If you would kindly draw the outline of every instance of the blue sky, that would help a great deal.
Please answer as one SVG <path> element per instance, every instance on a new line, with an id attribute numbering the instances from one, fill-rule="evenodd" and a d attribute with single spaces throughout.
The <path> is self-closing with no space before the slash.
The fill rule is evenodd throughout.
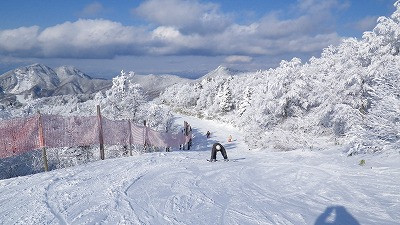
<path id="1" fill-rule="evenodd" d="M 236 0 L 207 1 L 203 0 L 121 0 L 117 1 L 105 0 L 94 1 L 86 0 L 75 1 L 59 0 L 13 0 L 0 2 L 0 74 L 15 67 L 39 62 L 54 67 L 65 65 L 73 65 L 92 76 L 110 78 L 118 74 L 121 69 L 134 71 L 141 74 L 154 73 L 171 73 L 189 77 L 202 74 L 221 65 L 244 70 L 266 69 L 277 66 L 281 60 L 299 56 L 304 62 L 312 56 L 318 56 L 323 48 L 331 44 L 335 45 L 344 37 L 361 37 L 362 33 L 373 28 L 378 16 L 390 16 L 394 9 L 394 0 Z"/>

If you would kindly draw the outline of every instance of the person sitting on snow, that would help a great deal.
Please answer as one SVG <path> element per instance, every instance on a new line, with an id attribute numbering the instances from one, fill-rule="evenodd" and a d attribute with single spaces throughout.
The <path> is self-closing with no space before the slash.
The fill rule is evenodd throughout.
<path id="1" fill-rule="evenodd" d="M 216 161 L 216 157 L 217 151 L 221 151 L 222 156 L 223 156 L 225 161 L 229 161 L 228 158 L 225 148 L 219 143 L 215 143 L 214 145 L 213 143 L 212 149 L 210 162 L 214 162 Z"/>

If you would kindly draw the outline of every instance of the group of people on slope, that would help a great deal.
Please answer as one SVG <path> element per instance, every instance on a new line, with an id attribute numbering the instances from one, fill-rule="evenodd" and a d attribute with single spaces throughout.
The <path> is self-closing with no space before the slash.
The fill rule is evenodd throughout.
<path id="1" fill-rule="evenodd" d="M 222 155 L 225 161 L 229 161 L 226 150 L 223 145 L 217 142 L 215 143 L 214 143 L 211 149 L 211 157 L 210 162 L 215 162 L 216 160 L 216 158 L 217 152 L 221 152 Z M 192 145 L 192 140 L 191 135 L 192 129 L 190 125 L 185 121 L 184 128 L 182 131 L 182 134 L 183 132 L 185 136 L 190 136 L 189 142 L 187 144 L 187 150 L 190 150 L 190 148 Z M 209 131 L 207 131 L 206 135 L 207 139 L 211 137 L 211 132 Z M 230 134 L 227 141 L 230 142 L 232 141 L 232 137 Z M 184 149 L 185 148 L 184 145 L 180 145 L 180 149 Z"/>

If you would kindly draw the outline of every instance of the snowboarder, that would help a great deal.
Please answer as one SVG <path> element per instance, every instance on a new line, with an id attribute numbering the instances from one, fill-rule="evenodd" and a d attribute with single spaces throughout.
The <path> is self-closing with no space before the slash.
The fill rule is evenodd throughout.
<path id="1" fill-rule="evenodd" d="M 223 156 L 225 161 L 229 161 L 228 158 L 225 148 L 219 143 L 214 143 L 216 144 L 213 144 L 211 153 L 211 157 L 210 162 L 214 162 L 216 161 L 216 157 L 217 151 L 221 151 L 222 156 Z"/>
<path id="2" fill-rule="evenodd" d="M 206 136 L 208 138 L 210 138 L 210 133 L 211 135 L 210 131 L 207 131 Z"/>

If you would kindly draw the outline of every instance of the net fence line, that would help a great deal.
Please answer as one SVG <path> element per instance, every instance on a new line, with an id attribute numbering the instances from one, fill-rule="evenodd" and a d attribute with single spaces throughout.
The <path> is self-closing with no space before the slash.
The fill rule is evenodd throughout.
<path id="1" fill-rule="evenodd" d="M 95 116 L 82 117 L 84 116 L 70 116 L 48 115 L 44 114 L 42 115 L 36 115 L 24 118 L 17 118 L 0 121 L 0 158 L 5 158 L 22 154 L 26 152 L 45 147 L 51 148 L 99 145 L 100 141 L 99 131 L 102 129 L 103 144 L 108 145 L 115 145 L 130 146 L 134 145 L 151 146 L 160 148 L 179 147 L 188 143 L 191 138 L 191 134 L 183 133 L 174 134 L 170 133 L 164 133 L 153 130 L 148 127 L 135 124 L 130 120 L 112 120 L 105 118 L 100 119 Z"/>

